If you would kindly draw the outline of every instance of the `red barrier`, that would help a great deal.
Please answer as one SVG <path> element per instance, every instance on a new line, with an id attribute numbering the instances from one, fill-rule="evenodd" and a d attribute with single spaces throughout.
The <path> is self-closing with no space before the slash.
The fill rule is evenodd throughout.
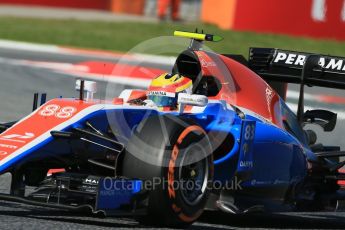
<path id="1" fill-rule="evenodd" d="M 59 7 L 70 8 L 89 9 L 93 9 L 111 11 L 117 13 L 124 13 L 142 15 L 144 10 L 145 4 L 145 0 L 0 0 L 0 4 L 23 5 L 43 6 L 48 7 Z"/>
<path id="2" fill-rule="evenodd" d="M 52 7 L 60 7 L 73 8 L 94 9 L 106 10 L 109 9 L 110 4 L 110 0 L 0 0 L 0 4 L 6 4 L 27 5 L 43 6 Z"/>
<path id="3" fill-rule="evenodd" d="M 322 38 L 329 38 L 341 40 L 345 40 L 345 0 L 259 0 L 236 0 L 233 4 L 231 8 L 228 7 L 229 14 L 234 14 L 232 21 L 228 23 L 231 26 L 226 29 L 232 29 L 246 31 L 251 31 L 264 32 L 295 35 Z M 224 25 L 224 18 L 215 23 L 219 25 Z M 207 15 L 207 9 L 203 7 L 203 14 Z M 222 9 L 223 5 L 218 5 L 218 9 Z M 211 22 L 210 20 L 204 18 L 204 21 Z"/>

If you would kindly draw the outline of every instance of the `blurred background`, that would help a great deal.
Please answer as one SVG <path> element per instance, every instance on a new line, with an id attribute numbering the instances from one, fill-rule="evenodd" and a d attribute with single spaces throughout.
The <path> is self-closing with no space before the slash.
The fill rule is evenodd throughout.
<path id="1" fill-rule="evenodd" d="M 345 0 L 259 0 L 126 0 L 0 0 L 0 35 L 2 39 L 18 40 L 42 43 L 68 45 L 82 47 L 107 49 L 119 51 L 126 51 L 141 41 L 154 37 L 165 35 L 171 35 L 171 31 L 175 29 L 193 30 L 197 27 L 209 33 L 217 33 L 226 38 L 225 42 L 211 45 L 218 51 L 247 54 L 247 46 L 272 46 L 284 48 L 303 49 L 307 51 L 328 53 L 341 56 L 345 50 L 342 42 L 345 38 Z"/>
<path id="2" fill-rule="evenodd" d="M 223 29 L 233 30 L 263 32 L 275 33 L 306 36 L 316 38 L 328 38 L 341 40 L 345 39 L 345 0 L 291 0 L 287 1 L 281 0 L 263 0 L 259 1 L 253 0 L 147 0 L 61 0 L 57 1 L 51 0 L 0 0 L 1 5 L 44 7 L 50 7 L 62 10 L 62 8 L 69 9 L 92 10 L 107 12 L 114 14 L 128 14 L 151 18 L 157 17 L 163 21 L 169 19 L 176 21 L 195 22 L 210 23 L 218 26 Z M 26 11 L 32 11 L 33 9 L 27 8 Z M 49 15 L 52 17 L 58 17 L 58 15 Z"/>

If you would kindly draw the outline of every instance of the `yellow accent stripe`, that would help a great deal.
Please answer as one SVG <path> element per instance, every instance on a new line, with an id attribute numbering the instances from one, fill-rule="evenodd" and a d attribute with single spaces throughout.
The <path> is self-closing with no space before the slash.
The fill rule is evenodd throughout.
<path id="1" fill-rule="evenodd" d="M 176 92 L 180 92 L 188 88 L 192 85 L 192 81 L 191 81 L 187 84 L 177 88 Z"/>
<path id="2" fill-rule="evenodd" d="M 199 40 L 204 41 L 206 40 L 206 34 L 202 34 L 187 32 L 179 31 L 175 31 L 174 34 L 174 36 L 184 37 L 187 38 Z"/>

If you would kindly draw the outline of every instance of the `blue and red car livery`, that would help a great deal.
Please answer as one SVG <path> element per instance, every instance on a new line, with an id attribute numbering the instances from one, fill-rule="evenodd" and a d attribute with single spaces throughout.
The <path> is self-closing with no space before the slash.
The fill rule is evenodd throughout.
<path id="1" fill-rule="evenodd" d="M 337 208 L 337 203 L 345 198 L 338 184 L 345 176 L 339 170 L 345 163 L 336 159 L 345 154 L 339 147 L 316 144 L 315 132 L 303 129 L 305 124 L 313 123 L 319 125 L 326 131 L 332 131 L 336 125 L 336 114 L 323 110 L 303 111 L 303 90 L 306 85 L 345 89 L 345 72 L 336 65 L 343 58 L 264 48 L 251 48 L 249 60 L 237 55 L 222 55 L 205 51 L 200 48 L 203 41 L 213 41 L 217 36 L 182 32 L 178 35 L 192 39 L 191 46 L 177 57 L 173 72 L 187 77 L 193 81 L 193 94 L 184 96 L 184 101 L 174 110 L 163 110 L 147 103 L 146 90 L 124 90 L 118 97 L 108 101 L 96 100 L 91 96 L 93 87 L 88 88 L 88 82 L 79 81 L 80 98 L 76 99 L 57 98 L 46 102 L 22 120 L 1 125 L 0 144 L 0 173 L 12 173 L 11 194 L 0 194 L 0 199 L 64 209 L 88 209 L 95 213 L 103 213 L 107 215 L 128 214 L 144 215 L 151 224 L 162 224 L 167 226 L 184 227 L 196 221 L 204 209 L 218 210 L 232 214 L 247 213 L 254 211 L 268 211 L 323 210 L 330 207 Z M 297 114 L 291 111 L 285 102 L 288 83 L 298 83 L 301 87 L 299 110 Z M 33 193 L 25 194 L 26 185 L 38 187 Z M 64 169 L 49 176 L 46 173 L 51 169 Z M 290 61 L 291 57 L 299 58 L 296 62 Z M 83 97 L 86 90 L 89 97 Z"/>

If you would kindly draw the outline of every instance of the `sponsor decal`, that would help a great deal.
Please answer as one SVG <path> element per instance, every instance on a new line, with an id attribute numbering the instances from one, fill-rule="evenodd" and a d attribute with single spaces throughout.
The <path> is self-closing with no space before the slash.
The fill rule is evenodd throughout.
<path id="1" fill-rule="evenodd" d="M 12 134 L 4 136 L 1 137 L 0 140 L 10 141 L 11 142 L 26 143 L 27 141 L 28 140 L 32 139 L 36 136 L 32 133 L 27 132 L 23 134 Z"/>
<path id="2" fill-rule="evenodd" d="M 278 52 L 274 60 L 274 64 L 275 63 L 283 64 L 282 63 L 289 65 L 303 66 L 305 62 L 307 56 L 305 55 L 293 53 Z"/>
<path id="3" fill-rule="evenodd" d="M 342 71 L 345 71 L 345 64 L 344 60 L 340 59 L 331 58 L 327 63 L 326 60 L 324 57 L 321 57 L 319 61 L 319 65 L 322 67 L 326 69 Z"/>
<path id="4" fill-rule="evenodd" d="M 196 51 L 195 53 L 198 57 L 200 64 L 202 68 L 202 74 L 205 75 L 214 75 L 220 71 L 216 68 L 217 66 L 216 62 L 206 53 L 202 51 Z"/>
<path id="5" fill-rule="evenodd" d="M 9 153 L 5 151 L 0 151 L 0 156 L 5 156 Z"/>
<path id="6" fill-rule="evenodd" d="M 176 162 L 180 153 L 179 145 L 180 145 L 189 134 L 190 133 L 194 131 L 198 131 L 202 133 L 204 133 L 204 131 L 197 126 L 191 126 L 187 128 L 180 134 L 180 135 L 177 140 L 177 143 L 174 145 L 168 167 L 168 176 L 167 174 L 168 182 L 168 192 L 169 196 L 171 199 L 175 199 L 176 196 L 174 182 L 175 182 L 175 178 Z"/>
<path id="7" fill-rule="evenodd" d="M 275 185 L 285 184 L 289 184 L 289 181 L 281 180 L 277 179 L 272 183 Z"/>
<path id="8" fill-rule="evenodd" d="M 200 59 L 200 64 L 201 62 L 202 67 L 215 67 L 216 65 L 216 63 L 212 61 L 207 61 L 203 59 Z"/>
<path id="9" fill-rule="evenodd" d="M 175 93 L 173 93 L 162 91 L 149 91 L 148 94 L 150 96 L 164 96 L 171 97 L 175 97 Z"/>
<path id="10" fill-rule="evenodd" d="M 251 185 L 254 185 L 252 186 L 256 185 L 260 186 L 261 184 L 261 186 L 266 185 L 270 185 L 273 183 L 270 181 L 259 181 L 255 179 L 251 181 Z"/>
<path id="11" fill-rule="evenodd" d="M 241 141 L 239 161 L 237 169 L 238 172 L 241 172 L 251 170 L 254 166 L 253 156 L 254 146 L 253 148 L 254 142 L 256 125 L 255 121 L 252 121 L 244 120 L 242 126 L 241 137 Z"/>
<path id="12" fill-rule="evenodd" d="M 253 161 L 240 161 L 240 167 L 252 168 L 253 166 Z"/>
<path id="13" fill-rule="evenodd" d="M 200 95 L 193 95 L 185 93 L 180 93 L 178 96 L 178 103 L 181 104 L 186 104 L 190 105 L 199 106 L 203 107 L 207 105 L 208 101 L 208 98 L 206 96 Z"/>
<path id="14" fill-rule="evenodd" d="M 206 68 L 209 67 L 215 67 L 216 65 L 216 63 L 209 57 L 202 52 L 196 52 L 197 55 L 201 64 L 201 66 Z"/>
<path id="15" fill-rule="evenodd" d="M 307 58 L 306 54 L 287 52 L 283 52 L 279 51 L 276 55 L 272 63 L 279 64 L 297 66 L 303 67 Z M 319 62 L 319 66 L 327 70 L 340 71 L 345 72 L 345 60 L 343 59 L 332 57 L 320 57 Z"/>
<path id="16" fill-rule="evenodd" d="M 0 147 L 4 148 L 13 149 L 17 149 L 18 147 L 14 145 L 2 144 L 0 144 Z"/>
<path id="17" fill-rule="evenodd" d="M 8 139 L 31 139 L 35 137 L 36 136 L 32 133 L 26 133 L 23 135 L 17 134 L 13 134 L 5 136 L 1 137 L 3 138 Z"/>
<path id="18" fill-rule="evenodd" d="M 290 182 L 285 180 L 281 180 L 277 179 L 273 181 L 272 180 L 270 181 L 259 181 L 255 179 L 251 180 L 251 185 L 255 186 L 256 185 L 260 186 L 261 184 L 261 186 L 266 185 L 284 185 L 292 183 Z"/>
<path id="19" fill-rule="evenodd" d="M 94 179 L 86 178 L 84 181 L 84 183 L 91 184 L 95 184 L 96 185 L 100 182 L 98 180 Z"/>
<path id="20" fill-rule="evenodd" d="M 274 96 L 274 92 L 271 88 L 270 90 L 270 87 L 267 87 L 266 90 L 266 97 L 268 109 L 271 110 L 271 103 Z"/>

